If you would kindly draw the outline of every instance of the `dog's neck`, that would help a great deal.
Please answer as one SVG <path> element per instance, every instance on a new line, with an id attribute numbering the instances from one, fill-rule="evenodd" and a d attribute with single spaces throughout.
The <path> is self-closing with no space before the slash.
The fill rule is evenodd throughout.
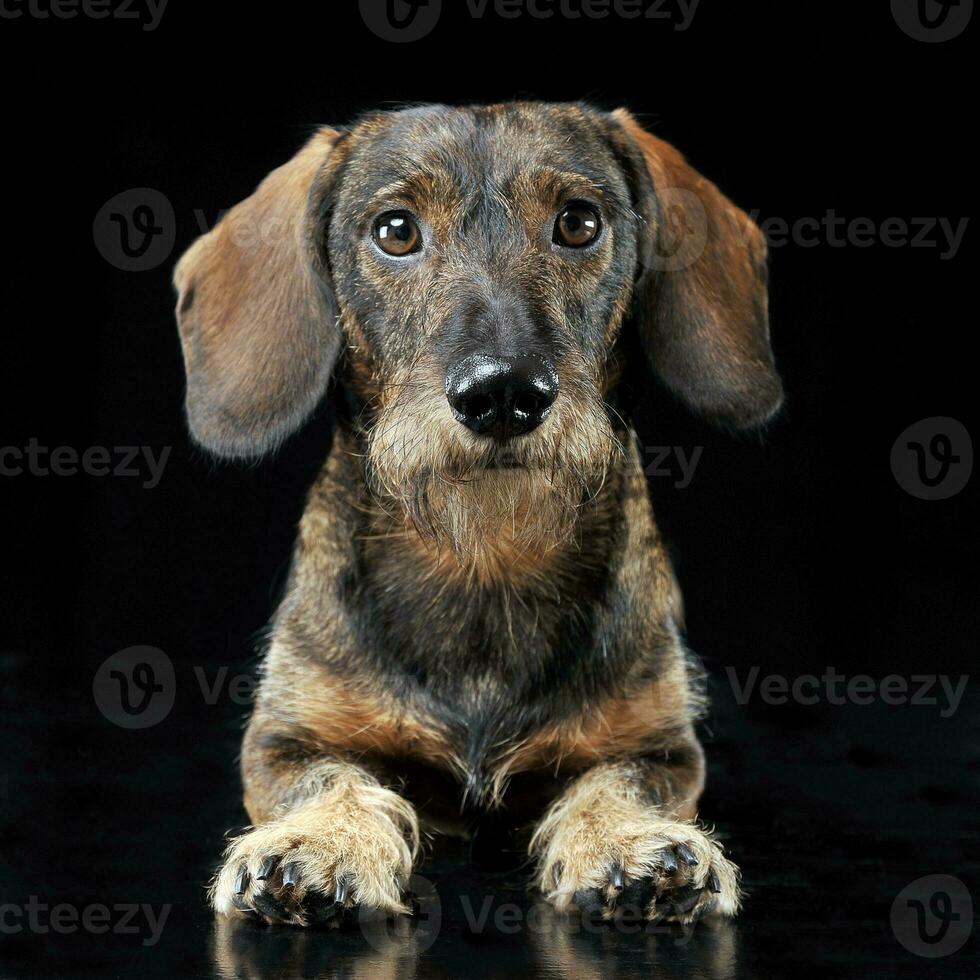
<path id="1" fill-rule="evenodd" d="M 611 684 L 637 660 L 638 649 L 673 641 L 668 626 L 676 604 L 669 562 L 657 535 L 638 454 L 631 449 L 622 464 L 613 468 L 601 490 L 580 509 L 570 534 L 540 550 L 507 529 L 475 558 L 461 560 L 455 548 L 413 525 L 410 515 L 393 500 L 378 499 L 370 490 L 363 450 L 354 431 L 341 425 L 322 475 L 314 487 L 302 522 L 293 574 L 295 597 L 281 615 L 286 620 L 294 609 L 313 610 L 313 622 L 335 622 L 348 639 L 336 648 L 334 669 L 352 669 L 350 648 L 387 675 L 412 678 L 412 690 L 436 692 L 443 703 L 477 705 L 526 688 L 540 692 L 554 689 L 556 697 L 588 698 L 606 677 Z M 578 678 L 570 695 L 562 677 Z M 296 628 L 301 633 L 310 629 L 305 618 Z"/>
<path id="2" fill-rule="evenodd" d="M 451 484 L 433 481 L 426 490 L 436 498 L 400 500 L 372 490 L 363 441 L 350 427 L 343 426 L 338 433 L 339 448 L 347 463 L 346 483 L 356 489 L 366 521 L 365 540 L 376 542 L 390 555 L 409 567 L 425 582 L 437 582 L 449 588 L 509 589 L 534 595 L 550 595 L 560 602 L 562 591 L 581 602 L 579 572 L 601 570 L 611 559 L 610 545 L 622 520 L 624 486 L 631 481 L 630 467 L 616 466 L 596 491 L 570 500 L 566 488 L 556 488 L 549 474 L 515 469 L 485 471 L 465 481 Z"/>

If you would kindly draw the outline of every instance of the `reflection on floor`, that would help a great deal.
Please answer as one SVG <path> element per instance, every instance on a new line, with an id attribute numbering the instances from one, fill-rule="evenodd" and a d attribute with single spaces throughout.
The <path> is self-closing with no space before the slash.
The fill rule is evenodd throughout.
<path id="1" fill-rule="evenodd" d="M 215 922 L 205 906 L 204 889 L 232 824 L 243 821 L 235 764 L 241 709 L 183 697 L 166 720 L 146 731 L 124 731 L 99 716 L 82 684 L 53 698 L 29 658 L 5 655 L 2 709 L 6 735 L 0 793 L 4 866 L 0 875 L 0 977 L 132 977 L 575 978 L 655 976 L 667 980 L 806 977 L 977 979 L 977 933 L 953 955 L 930 959 L 909 951 L 892 917 L 901 890 L 926 875 L 952 875 L 980 900 L 976 782 L 980 770 L 976 689 L 967 695 L 954 717 L 939 720 L 934 709 L 884 706 L 740 707 L 720 683 L 705 734 L 711 774 L 702 808 L 743 870 L 748 899 L 739 921 L 698 927 L 691 935 L 659 927 L 603 926 L 557 916 L 527 889 L 521 853 L 491 834 L 479 833 L 475 843 L 438 841 L 412 883 L 419 905 L 413 921 L 352 923 L 348 928 L 307 931 Z M 98 905 L 110 909 L 102 920 L 89 911 Z"/>

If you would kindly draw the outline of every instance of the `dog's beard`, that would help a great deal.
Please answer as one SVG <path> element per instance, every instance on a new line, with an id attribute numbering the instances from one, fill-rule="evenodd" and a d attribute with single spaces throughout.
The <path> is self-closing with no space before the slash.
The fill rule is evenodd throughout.
<path id="1" fill-rule="evenodd" d="M 471 433 L 452 418 L 440 387 L 415 381 L 398 387 L 396 397 L 381 408 L 368 433 L 367 471 L 373 495 L 391 516 L 404 518 L 420 536 L 447 548 L 464 568 L 477 568 L 551 552 L 574 539 L 582 517 L 594 503 L 621 448 L 595 386 L 586 381 L 562 380 L 562 392 L 545 423 L 536 431 L 501 445 Z"/>

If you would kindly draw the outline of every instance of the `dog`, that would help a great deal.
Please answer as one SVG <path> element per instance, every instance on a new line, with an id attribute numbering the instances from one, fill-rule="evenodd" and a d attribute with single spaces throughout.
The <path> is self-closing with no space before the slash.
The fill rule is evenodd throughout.
<path id="1" fill-rule="evenodd" d="M 694 728 L 704 708 L 697 663 L 684 645 L 679 590 L 654 519 L 635 439 L 617 398 L 643 364 L 692 411 L 733 430 L 761 426 L 778 412 L 783 395 L 769 340 L 766 245 L 759 228 L 671 146 L 644 130 L 627 110 L 607 112 L 581 104 L 516 103 L 462 108 L 431 105 L 370 114 L 348 128 L 323 128 L 183 255 L 176 268 L 177 316 L 187 374 L 186 414 L 195 441 L 221 458 L 252 459 L 272 453 L 309 418 L 328 391 L 335 418 L 332 446 L 303 513 L 288 583 L 276 614 L 240 762 L 251 828 L 230 842 L 209 894 L 217 913 L 302 925 L 328 922 L 354 909 L 407 914 L 406 888 L 425 832 L 466 833 L 476 814 L 496 812 L 527 825 L 535 885 L 557 909 L 612 919 L 633 908 L 650 920 L 688 924 L 705 915 L 734 916 L 740 905 L 739 871 L 697 816 L 705 762 Z"/>

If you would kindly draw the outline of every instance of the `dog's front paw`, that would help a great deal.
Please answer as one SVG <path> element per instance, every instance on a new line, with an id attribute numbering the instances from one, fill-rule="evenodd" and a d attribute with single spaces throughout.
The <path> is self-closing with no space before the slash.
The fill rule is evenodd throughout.
<path id="1" fill-rule="evenodd" d="M 661 819 L 652 811 L 642 819 L 634 819 L 618 829 L 604 826 L 604 821 L 581 821 L 578 825 L 560 828 L 543 855 L 539 882 L 548 899 L 561 911 L 577 907 L 585 914 L 610 919 L 623 915 L 640 915 L 648 920 L 688 924 L 707 914 L 734 915 L 739 907 L 739 873 L 735 865 L 724 857 L 720 844 L 696 824 Z"/>
<path id="2" fill-rule="evenodd" d="M 220 914 L 257 917 L 269 922 L 304 926 L 337 920 L 355 907 L 390 914 L 409 912 L 402 898 L 411 871 L 412 849 L 404 835 L 386 813 L 365 810 L 355 813 L 326 801 L 309 805 L 274 822 L 255 829 L 233 840 L 226 852 L 223 865 L 211 886 L 211 901 Z"/>

